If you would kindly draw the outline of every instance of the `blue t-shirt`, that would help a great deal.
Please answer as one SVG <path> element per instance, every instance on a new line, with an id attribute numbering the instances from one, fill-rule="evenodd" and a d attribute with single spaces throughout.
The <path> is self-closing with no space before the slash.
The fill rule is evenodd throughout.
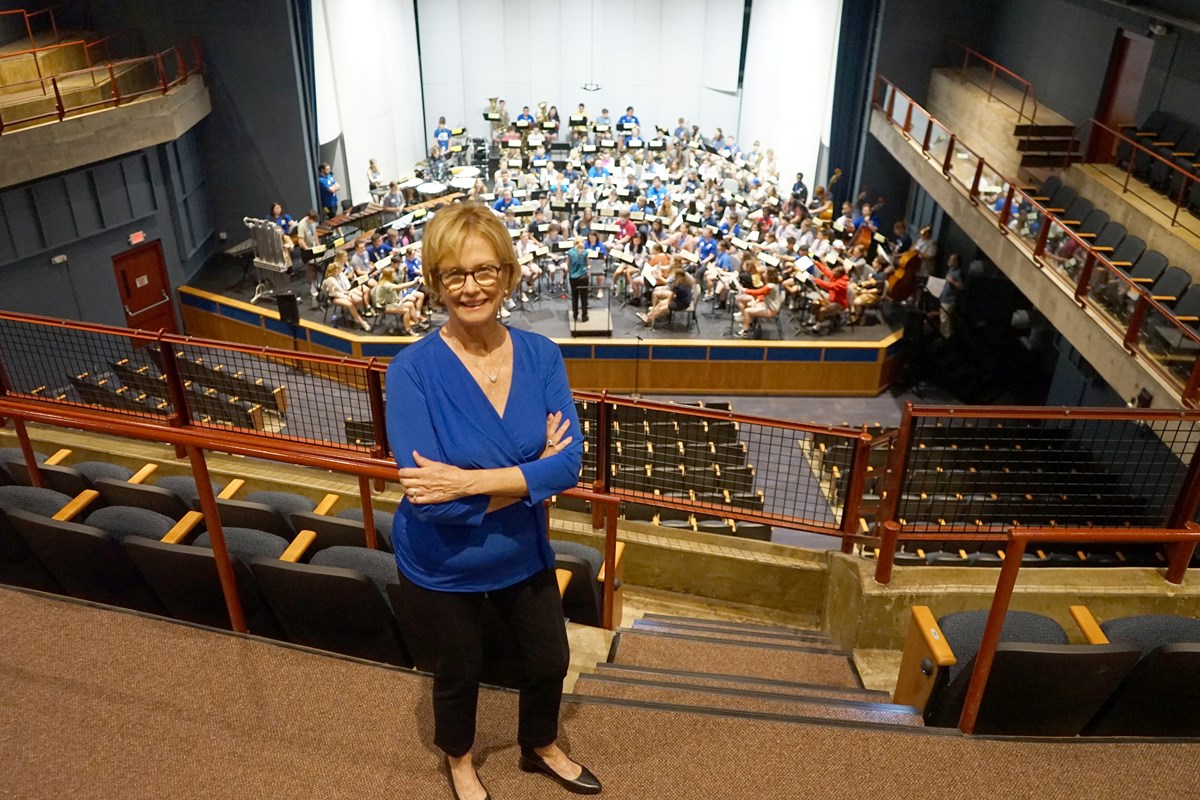
<path id="1" fill-rule="evenodd" d="M 449 148 L 449 144 L 451 136 L 449 129 L 440 126 L 434 129 L 433 136 L 439 148 L 442 152 L 447 152 Z"/>
<path id="2" fill-rule="evenodd" d="M 603 167 L 591 166 L 588 171 L 588 177 L 591 178 L 608 177 L 610 173 L 607 168 Z"/>
<path id="3" fill-rule="evenodd" d="M 502 197 L 496 200 L 493 204 L 493 209 L 500 212 L 504 212 L 511 206 L 515 204 L 515 199 L 512 198 L 506 199 Z"/>
<path id="4" fill-rule="evenodd" d="M 715 257 L 717 250 L 717 242 L 715 238 L 709 238 L 701 237 L 698 248 L 698 254 L 703 261 L 711 256 Z"/>
<path id="5" fill-rule="evenodd" d="M 488 514 L 489 496 L 475 495 L 437 504 L 415 505 L 405 498 L 396 511 L 392 535 L 397 567 L 410 581 L 437 591 L 480 592 L 508 587 L 556 564 L 548 538 L 543 500 L 578 484 L 583 438 L 560 351 L 554 343 L 539 334 L 509 328 L 513 351 L 512 380 L 503 415 L 498 415 L 471 373 L 437 332 L 402 350 L 387 368 L 387 396 L 394 400 L 387 413 L 387 433 L 400 468 L 414 467 L 413 450 L 427 458 L 471 470 L 519 466 L 530 492 L 523 500 Z M 569 422 L 570 445 L 556 455 L 541 460 L 546 441 L 546 418 L 557 411 Z"/>
<path id="6" fill-rule="evenodd" d="M 338 205 L 338 196 L 332 191 L 333 187 L 337 182 L 332 173 L 318 177 L 320 192 L 321 205 L 325 208 L 329 208 L 336 209 Z"/>
<path id="7" fill-rule="evenodd" d="M 290 215 L 285 213 L 277 217 L 268 217 L 269 221 L 281 228 L 284 233 L 288 233 L 290 231 L 290 227 L 293 221 L 293 217 Z"/>

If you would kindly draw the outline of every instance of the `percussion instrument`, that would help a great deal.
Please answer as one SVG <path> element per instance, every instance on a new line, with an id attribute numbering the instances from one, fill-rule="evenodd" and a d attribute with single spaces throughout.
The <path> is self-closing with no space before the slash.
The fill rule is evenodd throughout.
<path id="1" fill-rule="evenodd" d="M 404 195 L 406 204 L 415 204 L 418 200 L 417 188 L 425 182 L 420 178 L 414 177 L 402 183 L 399 187 Z"/>
<path id="2" fill-rule="evenodd" d="M 476 180 L 474 177 L 464 176 L 459 176 L 450 180 L 449 185 L 455 189 L 465 191 L 470 191 L 474 186 Z"/>
<path id="3" fill-rule="evenodd" d="M 459 166 L 451 168 L 451 174 L 459 178 L 475 178 L 479 176 L 481 171 L 478 167 L 472 166 Z"/>
<path id="4" fill-rule="evenodd" d="M 449 193 L 449 187 L 444 184 L 435 182 L 428 182 L 420 184 L 416 189 L 421 202 L 424 202 L 435 199 Z"/>

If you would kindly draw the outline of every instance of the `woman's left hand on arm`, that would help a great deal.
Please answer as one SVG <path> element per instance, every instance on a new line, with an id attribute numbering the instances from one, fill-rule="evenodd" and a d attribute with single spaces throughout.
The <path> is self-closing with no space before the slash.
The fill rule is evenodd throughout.
<path id="1" fill-rule="evenodd" d="M 456 500 L 472 493 L 468 490 L 469 476 L 466 470 L 426 458 L 413 450 L 413 458 L 417 466 L 413 468 L 403 468 L 399 470 L 400 482 L 409 501 L 415 504 L 432 504 Z"/>

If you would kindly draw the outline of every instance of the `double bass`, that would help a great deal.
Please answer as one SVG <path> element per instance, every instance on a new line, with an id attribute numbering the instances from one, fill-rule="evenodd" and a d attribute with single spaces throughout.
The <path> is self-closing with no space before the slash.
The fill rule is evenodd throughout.
<path id="1" fill-rule="evenodd" d="M 819 213 L 818 218 L 824 222 L 832 222 L 833 218 L 833 197 L 832 190 L 842 175 L 842 168 L 835 168 L 827 186 L 824 197 L 823 202 L 828 204 L 828 207 Z"/>
<path id="2" fill-rule="evenodd" d="M 887 277 L 887 297 L 894 301 L 902 302 L 910 297 L 916 285 L 920 271 L 921 259 L 920 251 L 911 249 L 896 257 L 893 273 Z"/>

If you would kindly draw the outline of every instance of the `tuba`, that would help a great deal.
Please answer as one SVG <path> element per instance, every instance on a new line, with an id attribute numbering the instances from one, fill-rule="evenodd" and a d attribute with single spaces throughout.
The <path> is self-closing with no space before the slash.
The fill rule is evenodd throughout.
<path id="1" fill-rule="evenodd" d="M 498 113 L 498 97 L 491 97 L 488 99 L 489 105 L 489 113 Z"/>
<path id="2" fill-rule="evenodd" d="M 548 117 L 548 102 L 544 101 L 538 103 L 538 110 L 535 116 L 536 120 L 539 125 L 547 121 Z"/>

